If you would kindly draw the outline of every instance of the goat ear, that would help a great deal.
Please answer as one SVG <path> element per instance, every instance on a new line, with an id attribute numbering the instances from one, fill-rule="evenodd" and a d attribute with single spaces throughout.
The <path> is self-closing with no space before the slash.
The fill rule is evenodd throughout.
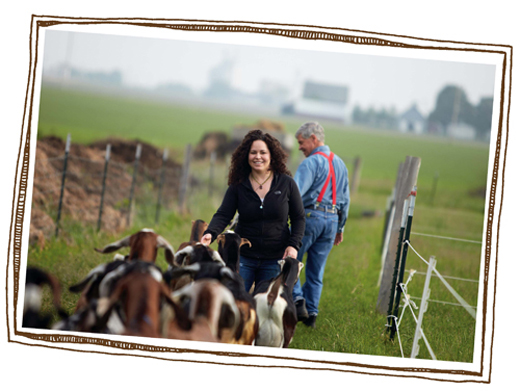
<path id="1" fill-rule="evenodd" d="M 85 287 L 99 275 L 104 273 L 106 271 L 107 265 L 106 263 L 98 266 L 89 272 L 87 276 L 80 282 L 76 284 L 69 287 L 69 291 L 75 293 L 81 292 Z"/>
<path id="2" fill-rule="evenodd" d="M 200 270 L 200 266 L 201 267 L 199 263 L 194 263 L 196 264 L 175 268 L 176 269 L 171 269 L 166 272 L 168 275 L 167 277 L 171 279 L 176 279 L 181 277 L 187 274 L 191 276 L 192 277 L 196 275 Z"/>
<path id="3" fill-rule="evenodd" d="M 94 275 L 89 274 L 85 279 L 78 283 L 69 287 L 69 291 L 73 293 L 78 293 L 82 291 L 91 281 L 94 277 Z"/>
<path id="4" fill-rule="evenodd" d="M 107 245 L 102 249 L 99 249 L 95 248 L 96 251 L 105 254 L 105 253 L 109 253 L 117 250 L 123 247 L 128 247 L 130 244 L 130 239 L 131 235 Z"/>
<path id="5" fill-rule="evenodd" d="M 224 266 L 226 266 L 225 262 L 224 261 L 218 252 L 210 249 L 209 248 L 207 249 L 211 251 L 211 256 L 213 260 L 220 263 Z"/>
<path id="6" fill-rule="evenodd" d="M 280 264 L 280 269 L 283 269 L 283 267 L 285 263 L 285 259 L 282 259 L 278 261 L 279 266 Z"/>
<path id="7" fill-rule="evenodd" d="M 252 246 L 251 242 L 247 239 L 245 238 L 241 238 L 241 240 L 240 247 L 246 244 L 250 246 L 248 247 L 252 247 Z"/>
<path id="8" fill-rule="evenodd" d="M 220 275 L 223 277 L 227 277 L 231 279 L 232 280 L 236 280 L 236 278 L 235 274 L 229 267 L 225 266 L 220 269 Z"/>
<path id="9" fill-rule="evenodd" d="M 96 313 L 99 317 L 103 317 L 111 308 L 111 302 L 109 298 L 105 297 L 103 298 L 98 299 L 96 309 Z"/>
<path id="10" fill-rule="evenodd" d="M 157 239 L 157 247 L 164 248 L 165 250 L 165 256 L 167 261 L 170 265 L 174 264 L 175 252 L 173 247 L 165 238 L 158 234 Z"/>

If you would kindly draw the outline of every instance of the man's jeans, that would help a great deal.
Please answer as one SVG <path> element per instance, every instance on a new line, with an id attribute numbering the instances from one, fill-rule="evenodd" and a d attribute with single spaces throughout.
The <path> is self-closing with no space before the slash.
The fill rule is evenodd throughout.
<path id="1" fill-rule="evenodd" d="M 277 276 L 281 272 L 281 268 L 278 262 L 280 260 L 257 260 L 245 257 L 241 255 L 240 258 L 240 262 L 239 275 L 243 278 L 246 291 L 249 292 L 250 289 L 254 282 L 256 287 L 262 281 L 270 279 Z"/>
<path id="2" fill-rule="evenodd" d="M 302 240 L 302 246 L 298 253 L 298 260 L 302 261 L 305 253 L 307 253 L 307 258 L 305 266 L 302 270 L 305 274 L 306 280 L 302 287 L 301 287 L 299 278 L 293 290 L 293 297 L 294 301 L 300 300 L 305 297 L 306 303 L 306 307 L 309 315 L 317 315 L 320 298 L 323 285 L 323 278 L 327 257 L 333 246 L 337 231 L 338 221 L 338 215 L 311 209 L 305 209 L 306 215 L 306 221 L 305 234 Z"/>

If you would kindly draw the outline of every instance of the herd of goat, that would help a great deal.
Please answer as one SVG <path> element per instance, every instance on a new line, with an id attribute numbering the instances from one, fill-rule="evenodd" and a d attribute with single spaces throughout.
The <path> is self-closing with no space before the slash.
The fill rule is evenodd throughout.
<path id="1" fill-rule="evenodd" d="M 192 222 L 190 240 L 181 244 L 176 252 L 164 237 L 149 229 L 144 229 L 95 251 L 102 253 L 110 253 L 125 247 L 129 248 L 128 255 L 115 254 L 113 261 L 97 266 L 81 281 L 68 289 L 80 294 L 74 313 L 69 316 L 60 306 L 60 285 L 54 276 L 32 266 L 27 269 L 24 304 L 23 327 L 39 328 L 124 335 L 277 347 L 287 347 L 292 340 L 297 322 L 296 309 L 292 299 L 292 290 L 304 265 L 293 257 L 280 260 L 280 272 L 277 277 L 260 283 L 247 292 L 239 272 L 240 246 L 252 244 L 232 231 L 227 231 L 217 237 L 218 251 L 198 242 L 208 224 L 201 220 Z M 53 293 L 53 303 L 61 320 L 51 323 L 51 316 L 41 313 L 41 287 L 49 283 Z M 163 272 L 155 263 L 159 248 L 163 250 L 169 267 Z"/>

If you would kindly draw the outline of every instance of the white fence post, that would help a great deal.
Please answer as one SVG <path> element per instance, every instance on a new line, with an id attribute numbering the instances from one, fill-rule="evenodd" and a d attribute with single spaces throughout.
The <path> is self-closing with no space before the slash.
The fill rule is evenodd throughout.
<path id="1" fill-rule="evenodd" d="M 413 342 L 411 358 L 416 358 L 419 352 L 419 341 L 421 338 L 423 333 L 422 330 L 422 323 L 424 314 L 427 310 L 429 297 L 431 292 L 430 285 L 431 277 L 436 265 L 436 261 L 435 257 L 431 256 L 429 262 L 428 268 L 421 301 L 418 319 Z"/>

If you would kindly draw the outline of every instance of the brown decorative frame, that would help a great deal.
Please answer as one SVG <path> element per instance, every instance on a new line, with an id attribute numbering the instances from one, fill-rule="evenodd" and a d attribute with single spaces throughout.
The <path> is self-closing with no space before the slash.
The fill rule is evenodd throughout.
<path id="1" fill-rule="evenodd" d="M 21 133 L 17 167 L 13 192 L 12 210 L 7 265 L 6 305 L 8 341 L 28 345 L 86 352 L 100 352 L 99 348 L 109 348 L 104 354 L 150 357 L 164 360 L 219 364 L 224 365 L 253 366 L 335 371 L 350 373 L 429 379 L 440 381 L 490 383 L 493 342 L 496 282 L 491 279 L 496 273 L 498 262 L 498 244 L 493 249 L 493 238 L 498 239 L 498 232 L 493 232 L 494 223 L 499 228 L 502 208 L 503 193 L 505 160 L 509 129 L 512 68 L 512 46 L 446 41 L 327 27 L 281 24 L 267 24 L 252 22 L 197 20 L 174 20 L 123 18 L 106 19 L 57 17 L 33 15 L 30 39 L 30 59 L 24 116 Z M 17 312 L 20 290 L 20 269 L 23 247 L 24 218 L 31 153 L 32 117 L 37 66 L 39 61 L 38 42 L 42 29 L 59 25 L 96 25 L 100 24 L 123 25 L 189 31 L 244 33 L 278 36 L 300 40 L 330 41 L 355 45 L 375 46 L 427 50 L 459 51 L 496 54 L 502 57 L 500 96 L 500 111 L 498 115 L 498 131 L 495 143 L 492 176 L 490 184 L 486 234 L 482 312 L 483 310 L 480 364 L 478 370 L 456 370 L 421 367 L 385 365 L 372 365 L 351 361 L 348 357 L 337 361 L 319 360 L 288 356 L 286 350 L 277 355 L 267 355 L 251 353 L 222 351 L 217 348 L 213 350 L 145 344 L 96 337 L 54 333 L 35 333 L 19 330 L 16 325 Z M 269 360 L 269 364 L 254 362 L 259 357 Z M 496 262 L 492 262 L 492 251 L 495 251 Z M 190 354 L 200 355 L 201 359 L 194 359 Z M 77 345 L 89 345 L 83 349 Z"/>

